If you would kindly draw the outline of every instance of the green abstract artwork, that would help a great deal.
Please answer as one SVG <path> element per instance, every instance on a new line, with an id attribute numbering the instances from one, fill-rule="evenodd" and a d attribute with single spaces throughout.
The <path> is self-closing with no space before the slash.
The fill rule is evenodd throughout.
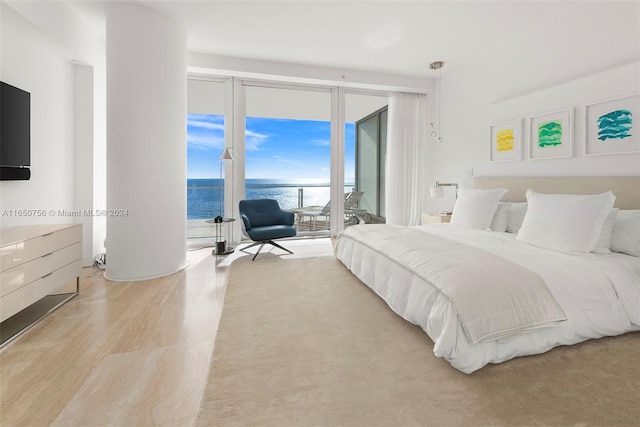
<path id="1" fill-rule="evenodd" d="M 546 122 L 538 124 L 538 146 L 541 148 L 554 146 L 558 146 L 562 144 L 562 120 L 555 120 L 553 121 Z"/>

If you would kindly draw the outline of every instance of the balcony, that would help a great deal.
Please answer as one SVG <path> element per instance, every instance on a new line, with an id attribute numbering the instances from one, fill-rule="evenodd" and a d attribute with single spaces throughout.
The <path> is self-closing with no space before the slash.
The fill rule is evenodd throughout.
<path id="1" fill-rule="evenodd" d="M 330 186 L 325 183 L 314 184 L 310 183 L 302 185 L 293 183 L 279 183 L 272 180 L 252 180 L 248 179 L 246 185 L 246 199 L 267 198 L 277 199 L 282 208 L 296 213 L 296 222 L 300 236 L 327 236 L 329 231 L 328 217 L 319 214 L 329 201 L 330 193 Z M 215 237 L 215 225 L 206 221 L 212 219 L 220 214 L 220 186 L 215 178 L 206 180 L 188 180 L 187 193 L 188 206 L 187 239 L 211 239 Z M 345 213 L 345 227 L 362 222 L 377 222 L 375 218 L 356 205 Z M 353 183 L 344 187 L 345 194 L 353 191 Z M 301 215 L 303 211 L 317 212 L 319 215 Z"/>

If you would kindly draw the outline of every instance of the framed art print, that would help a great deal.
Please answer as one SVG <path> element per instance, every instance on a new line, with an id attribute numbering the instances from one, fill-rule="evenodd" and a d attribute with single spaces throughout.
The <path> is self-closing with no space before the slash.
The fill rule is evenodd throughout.
<path id="1" fill-rule="evenodd" d="M 585 106 L 585 124 L 586 128 L 585 155 L 598 155 L 632 153 L 640 153 L 640 94 L 628 96 L 596 103 Z"/>
<path id="2" fill-rule="evenodd" d="M 521 160 L 522 134 L 522 120 L 518 119 L 490 126 L 490 161 L 513 161 Z"/>
<path id="3" fill-rule="evenodd" d="M 534 159 L 539 159 L 571 157 L 573 153 L 573 142 L 572 121 L 573 109 L 569 109 L 558 111 L 535 116 L 530 119 L 530 147 L 529 158 Z"/>

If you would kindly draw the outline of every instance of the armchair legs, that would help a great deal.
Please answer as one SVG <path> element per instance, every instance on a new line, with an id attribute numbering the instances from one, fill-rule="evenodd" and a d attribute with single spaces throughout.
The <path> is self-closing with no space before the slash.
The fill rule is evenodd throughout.
<path id="1" fill-rule="evenodd" d="M 260 252 L 264 245 L 268 243 L 291 254 L 293 254 L 293 252 L 276 243 L 272 240 L 266 240 L 262 241 L 257 241 L 250 245 L 239 250 L 247 253 L 251 254 L 245 250 L 248 249 L 257 245 L 261 245 L 260 246 L 255 254 L 252 259 L 252 261 L 255 260 L 255 259 Z"/>

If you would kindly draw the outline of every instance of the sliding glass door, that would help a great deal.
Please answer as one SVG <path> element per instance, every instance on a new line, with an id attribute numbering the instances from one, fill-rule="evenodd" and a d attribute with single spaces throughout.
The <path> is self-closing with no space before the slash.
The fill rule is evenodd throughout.
<path id="1" fill-rule="evenodd" d="M 331 94 L 329 89 L 298 86 L 265 84 L 246 81 L 244 90 L 246 107 L 245 120 L 245 198 L 272 198 L 277 200 L 282 208 L 295 212 L 298 235 L 328 235 L 329 213 L 327 209 L 330 199 L 330 174 L 331 160 L 330 153 L 331 131 Z"/>
<path id="2" fill-rule="evenodd" d="M 385 199 L 385 177 L 386 143 L 387 105 L 381 109 L 357 121 L 355 133 L 356 139 L 356 188 L 363 193 L 360 202 L 360 207 L 380 219 L 384 219 Z"/>

